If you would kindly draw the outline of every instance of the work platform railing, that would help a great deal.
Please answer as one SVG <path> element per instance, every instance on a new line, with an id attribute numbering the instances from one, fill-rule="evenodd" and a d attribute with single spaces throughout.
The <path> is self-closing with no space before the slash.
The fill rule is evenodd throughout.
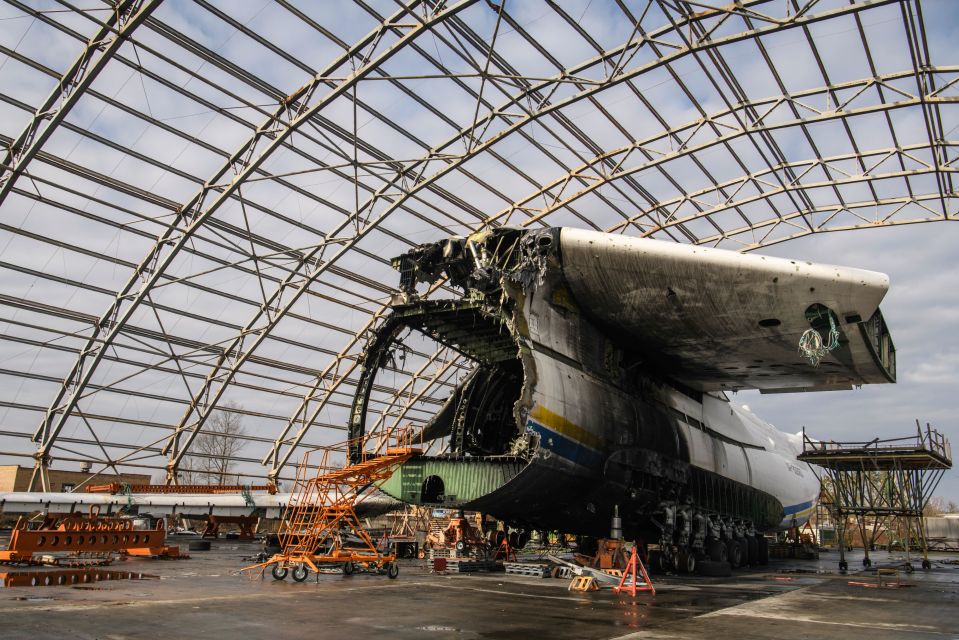
<path id="1" fill-rule="evenodd" d="M 851 520 L 858 529 L 864 548 L 864 566 L 871 566 L 869 552 L 884 533 L 890 546 L 895 541 L 901 544 L 906 554 L 905 567 L 911 570 L 910 551 L 914 544 L 922 551 L 922 568 L 930 568 L 923 513 L 945 471 L 952 467 L 951 445 L 943 435 L 929 425 L 923 429 L 916 420 L 916 434 L 912 436 L 856 442 L 812 439 L 803 430 L 803 451 L 797 459 L 822 469 L 818 474 L 823 482 L 823 496 L 837 529 L 840 557 L 840 570 L 849 568 L 845 558 L 847 532 Z"/>
<path id="2" fill-rule="evenodd" d="M 386 481 L 401 464 L 423 451 L 422 434 L 407 427 L 376 438 L 378 446 L 370 451 L 367 447 L 374 437 L 348 441 L 307 451 L 298 466 L 291 496 L 278 531 L 281 551 L 263 563 L 246 568 L 250 570 L 271 568 L 273 577 L 282 581 L 291 568 L 296 581 L 304 581 L 311 570 L 318 573 L 321 565 L 342 564 L 344 573 L 349 574 L 359 566 L 386 573 L 394 579 L 398 572 L 395 555 L 380 551 L 356 514 L 356 506 L 371 494 L 371 490 Z M 352 454 L 355 460 L 352 464 L 348 463 Z"/>

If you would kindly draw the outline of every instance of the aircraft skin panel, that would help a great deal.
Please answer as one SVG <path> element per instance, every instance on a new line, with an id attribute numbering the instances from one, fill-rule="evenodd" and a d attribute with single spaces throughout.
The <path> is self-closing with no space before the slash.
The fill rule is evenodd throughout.
<path id="1" fill-rule="evenodd" d="M 833 388 L 890 381 L 890 374 L 872 357 L 858 324 L 872 317 L 889 287 L 888 276 L 873 271 L 812 263 L 563 227 L 560 237 L 563 271 L 577 304 L 611 334 L 631 343 L 662 370 L 694 388 L 705 391 L 749 388 L 771 390 Z M 840 347 L 825 357 L 821 366 L 812 368 L 797 352 L 799 338 L 811 325 L 805 314 L 811 305 L 823 305 L 833 312 L 840 335 Z"/>

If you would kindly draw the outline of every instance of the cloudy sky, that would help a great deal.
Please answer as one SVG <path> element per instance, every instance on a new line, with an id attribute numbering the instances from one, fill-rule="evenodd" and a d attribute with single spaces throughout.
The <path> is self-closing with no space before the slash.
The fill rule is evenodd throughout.
<path id="1" fill-rule="evenodd" d="M 683 242 L 698 241 L 743 250 L 808 231 L 797 210 L 819 230 L 941 216 L 927 120 L 914 72 L 910 37 L 925 35 L 920 63 L 934 68 L 925 85 L 937 89 L 935 113 L 942 162 L 950 168 L 955 155 L 958 20 L 952 0 L 880 1 L 863 9 L 840 0 L 750 3 L 758 13 L 704 19 L 702 29 L 721 45 L 692 52 L 684 16 L 655 2 L 507 2 L 505 13 L 479 1 L 383 62 L 349 91 L 337 92 L 351 74 L 398 43 L 406 27 L 392 29 L 351 57 L 338 58 L 399 6 L 386 0 L 362 3 L 166 0 L 111 60 L 44 145 L 0 208 L 0 462 L 30 464 L 31 435 L 117 292 L 130 285 L 121 312 L 153 272 L 136 270 L 181 205 L 199 195 L 209 220 L 174 254 L 175 240 L 160 247 L 171 262 L 93 373 L 78 406 L 87 418 L 67 417 L 55 455 L 63 469 L 104 455 L 162 468 L 161 448 L 176 425 L 195 423 L 203 399 L 217 392 L 232 364 L 219 356 L 228 345 L 249 357 L 222 388 L 249 431 L 238 469 L 256 475 L 273 439 L 313 416 L 306 443 L 329 442 L 342 436 L 352 388 L 347 382 L 322 406 L 298 411 L 320 377 L 350 379 L 349 362 L 364 346 L 352 338 L 388 300 L 397 277 L 388 260 L 415 244 L 474 229 L 490 216 L 509 224 L 586 226 Z M 762 248 L 762 252 L 884 271 L 893 279 L 884 310 L 898 349 L 899 384 L 824 394 L 735 397 L 781 428 L 835 438 L 909 434 L 916 417 L 956 439 L 957 318 L 955 221 L 814 235 Z M 96 2 L 74 14 L 53 0 L 0 6 L 0 135 L 15 140 L 106 15 Z M 422 421 L 463 371 L 416 351 L 382 380 L 375 411 L 389 411 L 394 390 L 423 395 L 408 418 Z M 226 159 L 254 135 L 248 158 L 258 158 L 293 115 L 277 107 L 318 75 L 324 80 L 302 102 L 314 111 L 231 197 L 214 209 L 204 185 L 226 185 L 243 167 Z M 803 28 L 775 29 L 799 13 L 816 18 Z M 959 501 L 959 482 L 953 472 L 941 492 Z M 250 351 L 256 332 L 271 323 L 269 333 Z M 943 200 L 954 217 L 955 198 Z"/>

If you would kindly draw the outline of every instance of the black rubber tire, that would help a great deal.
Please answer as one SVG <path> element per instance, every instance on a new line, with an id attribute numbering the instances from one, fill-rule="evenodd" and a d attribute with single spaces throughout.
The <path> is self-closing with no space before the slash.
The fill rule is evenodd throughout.
<path id="1" fill-rule="evenodd" d="M 756 566 L 759 564 L 758 551 L 758 541 L 755 536 L 747 536 L 745 539 L 747 546 L 747 553 L 748 561 L 750 566 Z"/>
<path id="2" fill-rule="evenodd" d="M 769 564 L 769 542 L 763 535 L 757 535 L 757 550 L 758 562 L 761 566 L 765 566 Z"/>
<path id="3" fill-rule="evenodd" d="M 648 569 L 652 572 L 658 574 L 663 573 L 662 566 L 662 552 L 659 550 L 653 550 L 648 552 Z"/>
<path id="4" fill-rule="evenodd" d="M 844 571 L 848 570 L 848 564 L 846 561 L 843 561 L 839 562 L 839 567 L 840 571 Z"/>
<path id="5" fill-rule="evenodd" d="M 708 546 L 708 554 L 710 560 L 718 562 L 728 562 L 728 553 L 726 545 L 722 541 L 715 539 L 710 539 Z"/>
<path id="6" fill-rule="evenodd" d="M 922 562 L 922 569 L 927 570 L 931 569 L 931 563 L 928 559 L 924 559 Z"/>
<path id="7" fill-rule="evenodd" d="M 464 551 L 466 547 L 466 543 L 462 540 L 458 540 L 455 545 L 456 551 L 460 552 Z"/>
<path id="8" fill-rule="evenodd" d="M 697 568 L 697 573 L 702 576 L 709 577 L 728 577 L 732 575 L 732 569 L 729 563 L 724 561 L 703 560 L 698 563 Z"/>
<path id="9" fill-rule="evenodd" d="M 302 582 L 306 580 L 310 572 L 308 567 L 304 564 L 300 564 L 293 568 L 292 573 L 292 579 L 297 582 Z"/>
<path id="10" fill-rule="evenodd" d="M 739 538 L 737 541 L 740 547 L 740 566 L 745 567 L 751 566 L 749 559 L 748 543 L 746 538 Z"/>
<path id="11" fill-rule="evenodd" d="M 207 551 L 211 549 L 211 542 L 208 540 L 193 540 L 188 543 L 188 549 L 191 551 Z"/>
<path id="12" fill-rule="evenodd" d="M 399 567 L 397 563 L 393 562 L 388 563 L 387 570 L 387 575 L 389 579 L 397 579 L 399 572 Z"/>
<path id="13" fill-rule="evenodd" d="M 698 563 L 696 556 L 693 552 L 686 552 L 682 555 L 686 557 L 684 557 L 683 569 L 685 573 L 690 574 L 694 574 Z"/>
<path id="14" fill-rule="evenodd" d="M 865 568 L 869 568 L 872 564 L 871 559 L 867 558 L 863 558 L 862 563 Z"/>
<path id="15" fill-rule="evenodd" d="M 734 569 L 740 568 L 742 561 L 742 548 L 738 540 L 734 539 L 726 541 L 727 553 L 727 557 L 731 567 Z"/>
<path id="16" fill-rule="evenodd" d="M 282 566 L 278 564 L 274 564 L 272 568 L 271 573 L 274 579 L 280 581 L 284 580 L 287 576 L 289 572 L 288 568 Z"/>
<path id="17" fill-rule="evenodd" d="M 355 568 L 352 562 L 348 562 L 343 565 L 343 572 L 345 576 L 350 576 L 355 572 Z"/>

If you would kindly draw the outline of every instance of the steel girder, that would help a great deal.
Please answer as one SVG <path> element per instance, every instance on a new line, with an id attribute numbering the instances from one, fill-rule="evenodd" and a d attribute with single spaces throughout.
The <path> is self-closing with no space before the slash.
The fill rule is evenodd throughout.
<path id="1" fill-rule="evenodd" d="M 4 157 L 0 182 L 0 206 L 6 198 L 19 176 L 23 174 L 27 166 L 56 128 L 67 116 L 72 108 L 137 27 L 143 23 L 163 0 L 122 0 L 112 10 L 110 16 L 104 25 L 87 43 L 84 49 L 62 76 L 54 89 L 34 114 L 31 120 L 8 149 Z"/>
<path id="2" fill-rule="evenodd" d="M 82 411 L 76 402 L 102 394 L 162 399 L 131 386 L 143 370 L 181 379 L 186 395 L 168 399 L 185 408 L 181 421 L 149 426 L 172 430 L 135 455 L 168 457 L 166 468 L 173 471 L 228 387 L 283 399 L 298 407 L 289 411 L 243 411 L 281 423 L 277 437 L 252 436 L 250 442 L 270 449 L 237 462 L 260 461 L 274 478 L 313 430 L 337 428 L 316 421 L 323 410 L 345 406 L 363 339 L 379 317 L 392 284 L 357 270 L 355 257 L 384 264 L 385 255 L 366 248 L 374 236 L 415 244 L 392 220 L 417 219 L 445 234 L 501 223 L 554 224 L 559 220 L 620 232 L 739 247 L 742 251 L 818 231 L 954 218 L 954 144 L 944 132 L 942 109 L 955 102 L 956 69 L 929 54 L 921 3 L 908 0 L 865 2 L 824 9 L 825 1 L 792 2 L 787 10 L 760 0 L 729 5 L 651 0 L 635 8 L 617 5 L 632 31 L 614 46 L 557 4 L 547 3 L 545 12 L 597 54 L 573 64 L 514 3 L 484 7 L 488 24 L 481 30 L 476 13 L 458 11 L 422 31 L 465 64 L 431 51 L 429 38 L 409 38 L 398 60 L 416 54 L 427 67 L 410 71 L 361 56 L 364 86 L 387 85 L 453 134 L 445 138 L 407 125 L 406 113 L 343 90 L 355 107 L 351 125 L 317 108 L 310 120 L 296 120 L 301 104 L 269 114 L 258 100 L 230 87 L 235 79 L 276 102 L 286 96 L 262 69 L 238 65 L 160 13 L 129 39 L 137 50 L 189 76 L 188 83 L 167 77 L 149 62 L 112 52 L 112 61 L 252 132 L 253 168 L 236 152 L 89 82 L 71 98 L 75 102 L 85 95 L 226 161 L 210 180 L 169 165 L 170 172 L 200 187 L 188 204 L 69 160 L 67 153 L 35 143 L 31 188 L 3 185 L 17 197 L 157 242 L 142 262 L 126 254 L 98 258 L 134 273 L 125 287 L 111 288 L 8 260 L 5 270 L 99 296 L 117 296 L 106 315 L 67 314 L 20 296 L 5 297 L 33 316 L 0 318 L 11 326 L 69 341 L 71 352 L 48 340 L 16 336 L 3 339 L 39 350 L 78 354 L 37 432 L 42 456 L 64 444 L 91 443 L 97 450 L 70 454 L 120 465 L 100 425 L 132 423 L 119 411 Z M 841 23 L 857 29 L 870 69 L 859 81 L 833 82 L 831 63 L 820 58 L 815 24 Z M 873 63 L 866 36 L 872 24 L 859 18 L 885 6 L 900 12 L 911 54 L 892 72 Z M 809 43 L 822 86 L 794 88 L 776 72 L 769 38 L 790 31 Z M 196 6 L 264 51 L 312 76 L 311 62 L 253 23 L 200 1 Z M 342 222 L 312 230 L 277 201 L 266 205 L 246 190 L 267 182 L 339 213 Z M 199 295 L 224 297 L 254 310 L 245 323 L 173 306 L 149 294 L 183 286 Z M 761 99 L 738 78 L 729 51 L 742 42 L 754 42 L 780 90 Z M 435 390 L 407 393 L 425 369 L 413 366 L 393 388 L 382 387 L 381 420 L 439 396 Z M 665 78 L 689 99 L 694 119 L 678 125 L 674 114 L 635 84 L 647 77 Z M 402 39 L 420 19 L 447 11 L 446 4 L 410 10 L 399 26 L 359 0 L 358 8 L 381 23 L 379 39 Z M 469 113 L 458 114 L 409 87 L 418 81 L 442 80 L 470 97 Z M 63 114 L 59 127 L 159 168 L 165 164 Z M 622 89 L 657 121 L 660 133 L 636 135 L 614 107 Z M 401 154 L 361 134 L 356 108 L 413 144 Z M 254 212 L 314 234 L 320 239 L 289 246 L 252 223 Z M 349 53 L 363 50 L 308 13 L 280 0 L 280 9 Z M 97 252 L 5 222 L 2 232 L 94 260 Z M 302 174 L 335 177 L 357 190 L 354 204 L 303 186 Z M 290 321 L 321 327 L 346 337 L 345 347 L 283 335 Z M 592 135 L 591 124 L 581 125 L 579 105 L 596 111 L 631 144 L 610 144 Z M 295 302 L 305 296 L 358 314 L 355 324 L 303 312 Z M 210 288 L 202 275 L 235 272 L 257 283 L 258 293 Z M 824 153 L 814 128 L 833 122 L 842 128 L 851 152 Z M 885 118 L 891 143 L 870 144 L 855 131 L 858 120 Z M 329 65 L 311 80 L 313 95 L 349 83 L 351 74 Z M 318 354 L 318 359 L 286 361 L 255 353 L 273 342 Z M 501 39 L 506 31 L 546 62 L 532 74 Z M 897 112 L 921 112 L 927 140 L 903 139 Z M 212 325 L 234 334 L 203 341 L 183 332 L 178 318 Z M 733 157 L 740 175 L 718 177 L 708 154 L 721 149 Z M 777 133 L 799 131 L 810 150 L 804 157 L 785 147 Z M 516 141 L 543 157 L 542 172 L 514 159 Z M 481 162 L 493 162 L 532 192 L 484 175 Z M 218 90 L 268 124 L 251 123 L 209 93 Z M 174 263 L 174 253 L 211 261 L 216 265 L 186 273 Z M 494 207 L 451 185 L 455 175 L 500 202 Z M 107 212 L 121 210 L 160 232 L 115 224 Z M 702 101 L 691 68 L 704 74 L 720 101 Z M 429 351 L 416 356 L 450 373 L 461 363 Z M 113 192 L 163 208 L 165 218 L 111 198 Z M 50 75 L 40 62 L 10 46 L 2 50 L 8 57 Z M 690 187 L 675 169 L 686 161 L 707 179 Z M 76 38 L 75 28 L 31 8 L 34 18 Z M 219 75 L 199 73 L 172 46 L 211 64 Z M 267 169 L 267 155 L 300 158 L 299 167 Z M 110 192 L 103 196 L 49 173 L 52 168 Z M 225 203 L 252 211 L 241 219 L 211 215 Z M 86 440 L 61 432 L 71 416 L 89 436 Z M 39 113 L 29 102 L 3 92 L 4 104 Z M 98 380 L 110 364 L 130 367 L 110 380 Z M 901 180 L 904 193 L 890 197 L 881 185 Z M 153 315 L 155 330 L 137 321 L 137 307 Z M 89 339 L 78 344 L 76 326 L 95 326 Z M 29 374 L 24 379 L 51 384 L 57 376 Z M 833 193 L 832 203 L 809 197 L 816 191 Z M 759 163 L 738 157 L 744 143 Z M 923 191 L 926 178 L 935 178 L 936 189 Z M 39 408 L 31 402 L 9 401 L 12 406 Z M 597 203 L 611 215 L 596 217 Z M 76 205 L 85 196 L 94 208 Z"/>

